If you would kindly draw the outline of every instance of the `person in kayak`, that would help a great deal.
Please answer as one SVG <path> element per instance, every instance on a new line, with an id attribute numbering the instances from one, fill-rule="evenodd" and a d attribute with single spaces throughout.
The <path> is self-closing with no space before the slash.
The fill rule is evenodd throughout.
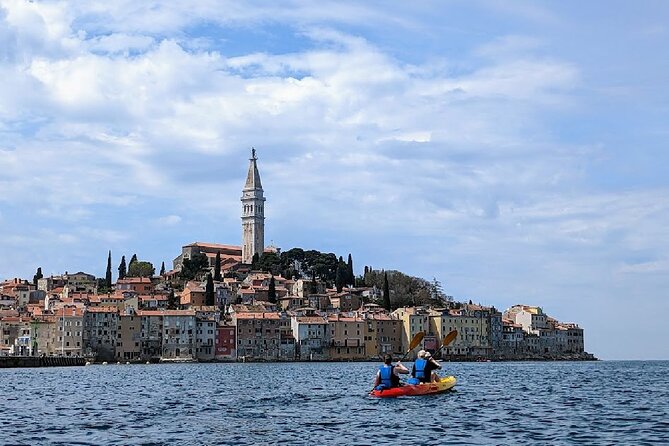
<path id="1" fill-rule="evenodd" d="M 412 382 L 417 383 L 415 380 L 422 383 L 435 382 L 439 381 L 439 376 L 433 371 L 437 369 L 441 369 L 441 365 L 435 360 L 431 356 L 430 352 L 419 350 L 418 357 L 414 363 L 411 374 L 414 379 Z"/>
<path id="2" fill-rule="evenodd" d="M 380 390 L 390 388 L 401 386 L 399 375 L 402 374 L 408 374 L 409 370 L 399 362 L 393 366 L 392 361 L 392 357 L 390 354 L 386 354 L 384 358 L 384 364 L 380 367 L 378 372 L 377 372 L 374 386 L 376 390 Z"/>

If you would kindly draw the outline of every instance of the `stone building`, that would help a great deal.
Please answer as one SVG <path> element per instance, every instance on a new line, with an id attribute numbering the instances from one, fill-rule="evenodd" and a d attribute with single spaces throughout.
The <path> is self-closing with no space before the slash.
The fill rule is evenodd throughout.
<path id="1" fill-rule="evenodd" d="M 83 336 L 84 354 L 89 355 L 96 355 L 96 359 L 102 361 L 110 361 L 115 359 L 116 355 L 115 351 L 116 349 L 118 320 L 119 310 L 115 307 L 110 307 L 102 306 L 100 307 L 88 307 L 84 314 L 84 323 Z"/>

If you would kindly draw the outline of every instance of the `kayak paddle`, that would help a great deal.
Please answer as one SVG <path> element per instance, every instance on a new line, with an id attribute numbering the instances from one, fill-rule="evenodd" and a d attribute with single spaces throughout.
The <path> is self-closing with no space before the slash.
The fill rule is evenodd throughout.
<path id="1" fill-rule="evenodd" d="M 417 333 L 416 334 L 409 345 L 409 349 L 407 351 L 404 355 L 398 362 L 402 362 L 410 353 L 413 350 L 420 344 L 423 339 L 425 335 L 425 332 L 421 331 Z"/>
<path id="2" fill-rule="evenodd" d="M 442 349 L 450 344 L 456 338 L 458 334 L 457 330 L 453 330 L 447 334 L 443 339 L 442 344 L 437 352 L 435 352 L 435 357 L 437 353 L 441 354 Z"/>

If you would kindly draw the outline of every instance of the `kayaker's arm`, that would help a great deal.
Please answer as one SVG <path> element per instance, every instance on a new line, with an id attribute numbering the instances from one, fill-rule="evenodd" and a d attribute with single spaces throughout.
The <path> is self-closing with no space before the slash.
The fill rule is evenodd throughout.
<path id="1" fill-rule="evenodd" d="M 441 365 L 438 361 L 433 358 L 430 358 L 430 362 L 434 364 L 436 368 L 441 369 Z"/>
<path id="2" fill-rule="evenodd" d="M 395 366 L 396 372 L 402 374 L 408 374 L 409 372 L 409 370 L 400 362 L 398 362 Z"/>

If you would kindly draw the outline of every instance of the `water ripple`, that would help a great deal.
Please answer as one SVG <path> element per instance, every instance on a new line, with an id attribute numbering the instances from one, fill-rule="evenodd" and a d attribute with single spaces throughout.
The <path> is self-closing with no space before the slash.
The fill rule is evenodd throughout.
<path id="1" fill-rule="evenodd" d="M 324 444 L 376 445 L 389 443 L 418 444 L 528 444 L 535 445 L 576 444 L 666 444 L 669 434 L 669 362 L 523 363 L 446 363 L 445 368 L 460 380 L 453 392 L 422 398 L 375 399 L 367 396 L 377 364 L 367 363 L 339 364 L 322 363 L 292 364 L 180 364 L 0 370 L 0 445 L 169 445 Z"/>

